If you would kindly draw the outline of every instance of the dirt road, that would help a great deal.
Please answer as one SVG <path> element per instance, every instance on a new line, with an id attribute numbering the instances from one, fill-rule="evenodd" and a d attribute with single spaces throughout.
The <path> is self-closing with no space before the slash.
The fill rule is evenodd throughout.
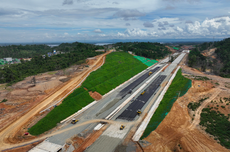
<path id="1" fill-rule="evenodd" d="M 216 92 L 208 99 L 203 102 L 200 107 L 196 110 L 195 115 L 195 117 L 192 123 L 188 128 L 189 129 L 193 129 L 197 126 L 195 125 L 198 125 L 200 121 L 200 115 L 203 109 L 204 108 L 205 108 L 207 104 L 211 102 L 212 100 L 216 98 L 216 96 L 222 91 L 220 89 L 216 89 Z"/>
<path id="2" fill-rule="evenodd" d="M 24 115 L 16 121 L 0 132 L 0 149 L 14 145 L 13 143 L 9 143 L 8 141 L 11 141 L 14 137 L 15 134 L 20 130 L 23 125 L 32 120 L 33 116 L 40 112 L 42 110 L 48 105 L 52 102 L 65 96 L 69 91 L 70 90 L 80 83 L 88 74 L 89 73 L 101 66 L 103 64 L 103 60 L 107 54 L 109 54 L 111 51 L 108 52 L 100 56 L 94 64 L 87 70 L 80 75 L 75 78 L 74 78 L 68 83 L 57 91 L 45 99 L 40 103 L 29 111 Z"/>

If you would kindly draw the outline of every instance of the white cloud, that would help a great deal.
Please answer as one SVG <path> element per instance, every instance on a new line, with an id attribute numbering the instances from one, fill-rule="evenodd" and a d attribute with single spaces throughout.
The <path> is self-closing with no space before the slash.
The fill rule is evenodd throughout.
<path id="1" fill-rule="evenodd" d="M 103 32 L 99 29 L 95 29 L 94 32 L 97 33 L 101 33 Z"/>

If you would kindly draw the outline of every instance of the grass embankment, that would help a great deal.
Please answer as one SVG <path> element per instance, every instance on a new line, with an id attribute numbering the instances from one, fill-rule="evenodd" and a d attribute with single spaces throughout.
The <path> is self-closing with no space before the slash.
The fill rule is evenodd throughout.
<path id="1" fill-rule="evenodd" d="M 204 108 L 202 111 L 200 121 L 200 125 L 206 127 L 205 131 L 210 134 L 213 135 L 215 140 L 219 140 L 217 141 L 223 146 L 229 149 L 230 149 L 230 127 L 229 116 L 226 116 L 218 111 L 218 112 L 215 111 L 210 108 Z"/>
<path id="2" fill-rule="evenodd" d="M 91 73 L 84 82 L 81 87 L 77 89 L 66 98 L 63 100 L 62 104 L 56 107 L 42 119 L 29 130 L 30 134 L 34 135 L 38 135 L 43 133 L 53 128 L 62 120 L 73 114 L 79 110 L 83 107 L 95 100 L 89 96 L 88 91 L 96 91 L 104 95 L 104 94 L 108 92 L 133 76 L 147 68 L 147 66 L 143 64 L 139 61 L 133 58 L 133 56 L 127 53 L 123 52 L 115 52 L 107 55 L 106 60 L 103 66 L 98 70 Z M 87 88 L 87 91 L 83 88 Z"/>
<path id="3" fill-rule="evenodd" d="M 168 113 L 170 110 L 173 104 L 176 100 L 178 96 L 179 91 L 180 92 L 180 96 L 183 96 L 191 86 L 191 80 L 182 76 L 181 68 L 176 75 L 174 79 L 166 93 L 163 98 L 154 114 L 149 123 L 146 129 L 141 138 L 142 139 L 148 136 L 151 132 L 155 130 Z"/>
<path id="4" fill-rule="evenodd" d="M 96 91 L 103 95 L 107 93 L 122 83 L 126 81 L 135 75 L 147 68 L 148 67 L 139 61 L 133 58 L 133 56 L 127 53 L 123 52 L 115 52 L 108 55 L 107 55 L 106 59 L 106 63 L 98 70 L 90 74 L 90 75 L 85 82 L 83 82 L 82 86 L 86 88 L 90 91 Z"/>

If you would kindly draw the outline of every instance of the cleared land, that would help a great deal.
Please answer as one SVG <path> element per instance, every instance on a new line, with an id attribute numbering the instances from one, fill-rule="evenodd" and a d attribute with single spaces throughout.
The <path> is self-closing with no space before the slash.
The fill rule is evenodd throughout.
<path id="1" fill-rule="evenodd" d="M 91 67 L 85 71 L 80 75 L 74 78 L 64 86 L 54 93 L 42 101 L 28 112 L 18 119 L 8 126 L 3 130 L 0 133 L 0 145 L 1 149 L 4 148 L 5 145 L 8 145 L 7 142 L 14 143 L 20 141 L 22 142 L 26 140 L 27 139 L 22 139 L 18 140 L 16 135 L 23 125 L 24 125 L 33 119 L 35 115 L 48 105 L 48 104 L 52 102 L 53 100 L 62 98 L 67 93 L 78 84 L 79 84 L 84 77 L 89 73 L 98 67 L 103 63 L 103 60 L 104 56 L 108 54 L 109 52 L 108 53 L 101 55 L 100 55 Z M 22 135 L 20 134 L 19 134 L 20 136 Z"/>

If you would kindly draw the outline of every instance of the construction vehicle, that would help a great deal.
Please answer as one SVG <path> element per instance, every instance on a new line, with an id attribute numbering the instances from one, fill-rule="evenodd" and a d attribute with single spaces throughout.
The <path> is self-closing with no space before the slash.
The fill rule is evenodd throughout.
<path id="1" fill-rule="evenodd" d="M 101 121 L 99 122 L 102 124 L 107 124 L 109 122 Z"/>
<path id="2" fill-rule="evenodd" d="M 131 94 L 132 93 L 132 89 L 130 89 L 128 93 Z"/>
<path id="3" fill-rule="evenodd" d="M 139 115 L 142 113 L 140 109 L 137 111 L 138 116 Z"/>
<path id="4" fill-rule="evenodd" d="M 80 120 L 77 120 L 73 119 L 71 123 L 74 124 L 75 124 Z"/>
<path id="5" fill-rule="evenodd" d="M 153 72 L 149 72 L 149 77 L 152 73 Z"/>
<path id="6" fill-rule="evenodd" d="M 126 127 L 124 125 L 121 125 L 120 130 L 122 130 Z"/>
<path id="7" fill-rule="evenodd" d="M 145 92 L 145 89 L 141 94 L 142 96 Z"/>

